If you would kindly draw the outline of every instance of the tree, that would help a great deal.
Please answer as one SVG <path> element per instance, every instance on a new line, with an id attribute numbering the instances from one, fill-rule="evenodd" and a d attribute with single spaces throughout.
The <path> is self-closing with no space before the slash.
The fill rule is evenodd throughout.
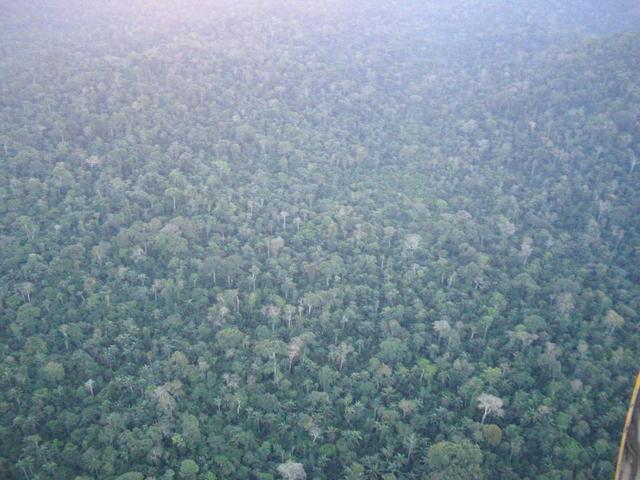
<path id="1" fill-rule="evenodd" d="M 272 326 L 272 330 L 275 330 L 275 324 L 281 313 L 281 308 L 276 305 L 268 305 L 262 308 L 262 314 L 271 319 Z"/>
<path id="2" fill-rule="evenodd" d="M 118 480 L 142 480 L 144 479 L 144 475 L 142 473 L 134 471 L 133 471 L 122 474 L 115 479 Z"/>
<path id="3" fill-rule="evenodd" d="M 65 377 L 65 370 L 62 364 L 54 361 L 50 361 L 43 367 L 42 371 L 45 377 L 49 382 L 57 384 L 62 381 Z"/>
<path id="4" fill-rule="evenodd" d="M 267 240 L 267 245 L 268 255 L 271 256 L 277 257 L 281 249 L 284 247 L 285 243 L 284 239 L 281 237 L 272 238 Z"/>
<path id="5" fill-rule="evenodd" d="M 486 442 L 495 447 L 499 445 L 501 441 L 502 437 L 502 431 L 497 425 L 491 424 L 485 424 L 482 428 L 482 435 Z"/>
<path id="6" fill-rule="evenodd" d="M 616 328 L 619 328 L 623 326 L 625 322 L 623 317 L 614 310 L 610 309 L 606 313 L 604 321 L 606 325 L 609 329 L 609 334 L 613 334 Z"/>
<path id="7" fill-rule="evenodd" d="M 24 299 L 25 298 L 30 304 L 31 300 L 31 293 L 33 293 L 34 289 L 34 285 L 30 282 L 25 282 L 21 284 L 20 283 L 19 290 L 20 292 Z"/>
<path id="8" fill-rule="evenodd" d="M 432 480 L 463 480 L 470 479 L 479 480 L 484 478 L 480 468 L 483 456 L 479 447 L 466 440 L 453 442 L 449 441 L 444 441 L 433 444 L 428 450 L 427 459 L 427 464 L 430 472 L 428 478 Z"/>
<path id="9" fill-rule="evenodd" d="M 21 225 L 29 241 L 30 240 L 34 240 L 37 231 L 37 227 L 30 217 L 26 215 L 21 215 L 18 219 L 19 224 Z"/>
<path id="10" fill-rule="evenodd" d="M 414 413 L 418 407 L 418 403 L 413 400 L 403 399 L 398 402 L 398 406 L 402 412 L 403 414 L 403 418 Z"/>
<path id="11" fill-rule="evenodd" d="M 171 388 L 167 385 L 163 385 L 155 388 L 152 395 L 156 400 L 158 404 L 160 411 L 165 413 L 172 414 L 176 407 L 176 401 L 171 391 Z"/>
<path id="12" fill-rule="evenodd" d="M 88 379 L 84 384 L 84 385 L 87 390 L 92 395 L 90 396 L 94 396 L 94 389 L 95 381 L 92 379 Z"/>
<path id="13" fill-rule="evenodd" d="M 343 367 L 349 354 L 354 352 L 353 347 L 349 344 L 345 342 L 341 342 L 337 347 L 333 346 L 330 347 L 330 353 L 329 355 L 338 365 L 340 371 Z"/>
<path id="14" fill-rule="evenodd" d="M 198 418 L 191 414 L 186 413 L 182 415 L 181 422 L 182 434 L 187 444 L 190 448 L 195 449 L 199 446 L 202 440 L 202 435 Z"/>
<path id="15" fill-rule="evenodd" d="M 312 333 L 308 332 L 292 339 L 288 346 L 289 371 L 291 371 L 293 363 L 300 355 L 302 351 L 306 344 L 313 340 L 314 336 Z"/>
<path id="16" fill-rule="evenodd" d="M 262 357 L 271 361 L 274 381 L 278 382 L 278 377 L 277 362 L 278 356 L 287 354 L 287 345 L 280 340 L 274 339 L 265 339 L 267 340 L 262 340 L 256 343 L 255 348 L 255 352 Z"/>
<path id="17" fill-rule="evenodd" d="M 111 246 L 108 242 L 102 241 L 97 245 L 93 246 L 91 251 L 92 255 L 101 266 L 105 256 L 108 252 Z"/>
<path id="18" fill-rule="evenodd" d="M 404 437 L 404 445 L 407 450 L 407 457 L 406 461 L 408 462 L 411 460 L 412 452 L 413 454 L 415 448 L 418 441 L 418 436 L 414 433 L 410 433 L 410 434 Z"/>
<path id="19" fill-rule="evenodd" d="M 404 248 L 411 254 L 415 252 L 419 246 L 422 239 L 420 235 L 416 234 L 410 234 L 405 237 Z"/>
<path id="20" fill-rule="evenodd" d="M 344 468 L 344 480 L 360 480 L 365 479 L 365 470 L 362 464 L 355 462 L 348 466 Z"/>
<path id="21" fill-rule="evenodd" d="M 399 339 L 391 337 L 380 342 L 380 348 L 379 357 L 385 362 L 391 363 L 402 362 L 406 358 L 408 351 L 406 344 Z"/>
<path id="22" fill-rule="evenodd" d="M 279 465 L 277 470 L 281 474 L 283 479 L 288 480 L 306 480 L 306 473 L 303 464 L 290 461 Z"/>
<path id="23" fill-rule="evenodd" d="M 523 258 L 523 262 L 525 266 L 530 256 L 533 251 L 533 240 L 529 237 L 525 237 L 522 242 L 521 247 L 521 254 Z"/>
<path id="24" fill-rule="evenodd" d="M 441 337 L 449 334 L 452 328 L 447 320 L 438 320 L 433 323 L 434 330 L 438 333 L 438 343 L 440 343 Z"/>
<path id="25" fill-rule="evenodd" d="M 186 480 L 195 480 L 199 471 L 199 466 L 194 461 L 190 459 L 186 459 L 181 462 L 179 472 L 180 478 Z"/>
<path id="26" fill-rule="evenodd" d="M 503 401 L 499 397 L 486 393 L 482 393 L 478 398 L 478 408 L 483 410 L 483 414 L 481 424 L 484 424 L 486 417 L 490 414 L 500 417 L 504 414 L 503 405 Z"/>
<path id="27" fill-rule="evenodd" d="M 435 375 L 437 371 L 437 368 L 432 362 L 425 358 L 418 359 L 417 367 L 420 373 L 420 382 L 422 383 L 425 378 L 427 379 L 427 384 L 429 385 L 432 379 Z"/>

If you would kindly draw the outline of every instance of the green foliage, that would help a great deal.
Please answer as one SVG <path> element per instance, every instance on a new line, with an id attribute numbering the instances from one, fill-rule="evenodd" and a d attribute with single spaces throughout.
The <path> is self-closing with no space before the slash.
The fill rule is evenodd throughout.
<path id="1" fill-rule="evenodd" d="M 117 477 L 117 480 L 142 480 L 144 479 L 144 475 L 142 473 L 138 472 L 127 472 Z"/>
<path id="2" fill-rule="evenodd" d="M 487 424 L 482 426 L 482 434 L 484 439 L 492 446 L 497 446 L 500 444 L 502 437 L 502 430 L 497 425 L 493 424 Z"/>
<path id="3" fill-rule="evenodd" d="M 484 1 L 424 2 L 286 2 L 190 2 L 178 11 L 173 1 L 148 9 L 145 2 L 55 2 L 5 2 L 0 20 L 0 357 L 0 473 L 3 478 L 209 479 L 338 478 L 414 479 L 497 478 L 611 478 L 620 428 L 639 353 L 640 271 L 640 165 L 640 34 L 631 32 L 591 36 L 592 32 L 639 24 L 636 16 L 607 2 Z"/>
<path id="4" fill-rule="evenodd" d="M 186 480 L 195 480 L 196 477 L 199 471 L 198 465 L 191 459 L 187 459 L 182 461 L 180 465 L 179 474 L 180 478 Z"/>
<path id="5" fill-rule="evenodd" d="M 429 448 L 427 456 L 427 463 L 430 470 L 429 478 L 436 479 L 458 480 L 469 479 L 479 479 L 484 478 L 481 472 L 480 465 L 482 461 L 482 453 L 479 447 L 466 440 L 459 442 L 453 442 L 445 441 L 434 444 Z"/>
<path id="6" fill-rule="evenodd" d="M 65 370 L 63 365 L 59 363 L 54 361 L 49 361 L 42 369 L 43 375 L 49 382 L 54 383 L 58 383 L 64 379 L 65 375 Z"/>

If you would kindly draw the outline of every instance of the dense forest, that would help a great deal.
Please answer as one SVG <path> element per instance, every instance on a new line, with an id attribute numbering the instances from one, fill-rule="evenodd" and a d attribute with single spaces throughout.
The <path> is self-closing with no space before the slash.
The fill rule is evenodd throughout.
<path id="1" fill-rule="evenodd" d="M 0 28 L 0 478 L 29 480 L 416 479 L 432 480 L 503 479 L 610 479 L 633 378 L 640 361 L 640 11 L 631 2 L 459 0 L 449 1 L 153 1 L 2 2 Z"/>

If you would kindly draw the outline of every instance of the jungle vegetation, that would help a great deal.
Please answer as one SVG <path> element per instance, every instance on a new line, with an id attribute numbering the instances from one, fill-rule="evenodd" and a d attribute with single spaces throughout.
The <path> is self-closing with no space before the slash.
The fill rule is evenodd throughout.
<path id="1" fill-rule="evenodd" d="M 10 479 L 206 480 L 219 479 L 504 479 L 581 480 L 610 478 L 640 346 L 640 15 L 631 2 L 462 0 L 417 2 L 254 1 L 59 1 L 2 3 L 0 21 L 0 477 Z"/>

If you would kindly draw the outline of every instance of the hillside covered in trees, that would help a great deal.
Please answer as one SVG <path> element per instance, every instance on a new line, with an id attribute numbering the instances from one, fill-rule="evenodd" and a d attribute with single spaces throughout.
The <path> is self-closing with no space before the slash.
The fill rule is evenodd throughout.
<path id="1" fill-rule="evenodd" d="M 640 50 L 640 12 L 630 2 L 378 1 L 152 2 L 4 2 L 0 28 L 0 473 L 1 479 L 152 480 L 272 479 L 579 480 L 610 478 L 640 348 Z"/>

